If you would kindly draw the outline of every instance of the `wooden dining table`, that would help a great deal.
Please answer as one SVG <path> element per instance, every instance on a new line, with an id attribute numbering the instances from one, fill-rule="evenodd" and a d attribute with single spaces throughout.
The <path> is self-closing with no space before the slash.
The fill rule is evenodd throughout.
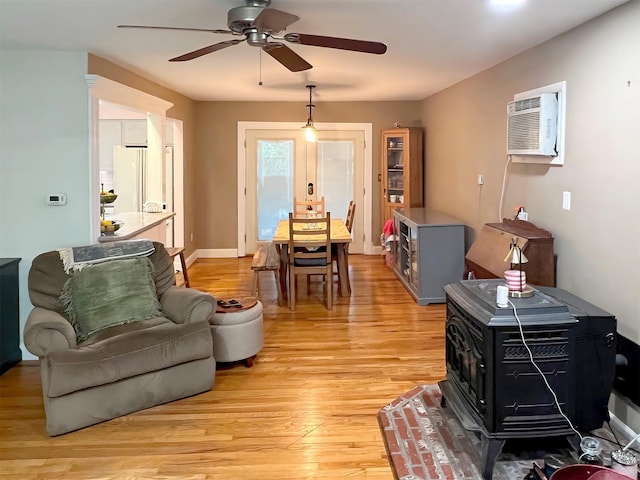
<path id="1" fill-rule="evenodd" d="M 351 234 L 346 227 L 344 220 L 331 218 L 330 238 L 331 244 L 336 246 L 337 256 L 337 261 L 340 295 L 344 297 L 349 297 L 351 293 L 350 288 L 350 283 L 348 279 L 348 268 L 346 256 L 346 251 L 348 244 L 352 242 Z M 279 222 L 273 237 L 273 242 L 276 246 L 280 254 L 280 281 L 282 288 L 282 292 L 289 292 L 287 285 L 287 272 L 289 260 L 288 252 L 289 232 L 289 222 L 287 218 Z M 305 240 L 312 242 L 314 236 L 305 236 Z M 313 219 L 309 219 L 309 223 L 313 223 Z M 331 284 L 331 279 L 326 280 Z"/>

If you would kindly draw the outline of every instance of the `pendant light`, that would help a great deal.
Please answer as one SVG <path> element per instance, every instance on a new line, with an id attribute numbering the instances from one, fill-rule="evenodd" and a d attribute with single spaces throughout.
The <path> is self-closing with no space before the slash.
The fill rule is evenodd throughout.
<path id="1" fill-rule="evenodd" d="M 312 102 L 312 92 L 316 85 L 305 85 L 309 90 L 309 103 L 307 106 L 309 109 L 309 113 L 308 117 L 307 124 L 303 127 L 305 131 L 305 139 L 309 142 L 315 142 L 317 138 L 317 131 L 313 124 L 312 113 L 312 108 L 316 106 Z"/>

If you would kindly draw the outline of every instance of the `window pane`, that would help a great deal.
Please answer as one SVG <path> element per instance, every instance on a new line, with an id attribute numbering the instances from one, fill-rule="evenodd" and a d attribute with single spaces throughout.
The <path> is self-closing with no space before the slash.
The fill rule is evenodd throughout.
<path id="1" fill-rule="evenodd" d="M 318 154 L 317 171 L 319 192 L 318 197 L 325 196 L 326 210 L 330 212 L 332 217 L 345 219 L 349 203 L 354 197 L 354 141 L 318 141 Z"/>
<path id="2" fill-rule="evenodd" d="M 293 140 L 272 141 L 266 140 L 258 140 L 257 186 L 257 217 L 258 241 L 271 241 L 279 220 L 287 219 L 293 200 L 293 174 L 294 144 Z"/>

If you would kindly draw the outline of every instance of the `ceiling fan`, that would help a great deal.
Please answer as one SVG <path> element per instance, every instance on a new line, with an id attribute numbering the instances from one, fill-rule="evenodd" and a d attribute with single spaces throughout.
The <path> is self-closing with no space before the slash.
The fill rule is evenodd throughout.
<path id="1" fill-rule="evenodd" d="M 384 43 L 335 37 L 305 34 L 301 33 L 285 33 L 285 29 L 291 24 L 299 20 L 298 16 L 269 7 L 271 0 L 245 0 L 246 5 L 229 9 L 227 25 L 229 30 L 135 25 L 118 25 L 118 28 L 134 28 L 197 31 L 240 36 L 245 38 L 228 40 L 204 47 L 168 60 L 174 62 L 188 61 L 246 41 L 249 45 L 260 47 L 268 54 L 292 72 L 304 71 L 313 67 L 281 41 L 297 44 L 347 50 L 375 54 L 384 54 L 388 48 Z"/>

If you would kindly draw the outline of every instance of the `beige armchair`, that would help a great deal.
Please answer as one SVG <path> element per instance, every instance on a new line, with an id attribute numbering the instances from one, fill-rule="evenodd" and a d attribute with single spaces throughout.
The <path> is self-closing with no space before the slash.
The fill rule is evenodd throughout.
<path id="1" fill-rule="evenodd" d="M 176 286 L 173 264 L 163 245 L 154 242 L 155 251 L 149 257 L 153 266 L 149 288 L 153 292 L 153 282 L 160 309 L 159 315 L 130 323 L 109 326 L 80 341 L 60 297 L 65 283 L 70 277 L 65 271 L 58 251 L 53 251 L 42 254 L 35 258 L 30 269 L 28 281 L 30 299 L 34 307 L 27 320 L 24 331 L 24 344 L 31 353 L 39 357 L 45 410 L 47 419 L 47 432 L 52 436 L 65 433 L 140 410 L 210 390 L 214 383 L 215 366 L 209 322 L 215 312 L 216 300 L 211 296 L 193 289 Z"/>

